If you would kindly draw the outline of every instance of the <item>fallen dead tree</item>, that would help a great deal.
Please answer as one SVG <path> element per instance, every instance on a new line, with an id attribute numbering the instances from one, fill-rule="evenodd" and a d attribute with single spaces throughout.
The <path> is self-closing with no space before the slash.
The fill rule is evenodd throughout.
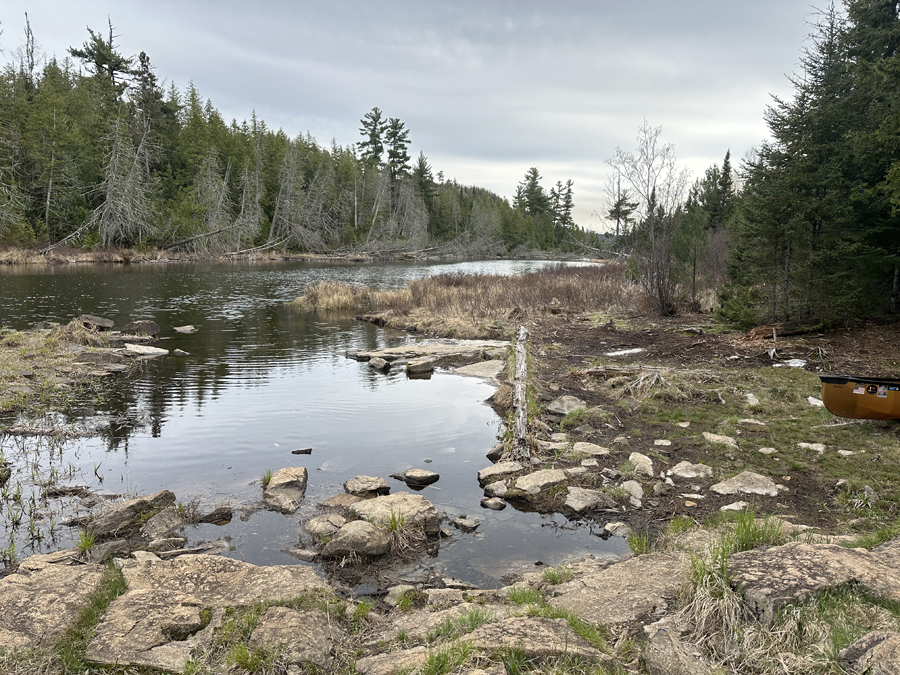
<path id="1" fill-rule="evenodd" d="M 519 326 L 516 337 L 515 354 L 515 368 L 513 388 L 513 405 L 514 415 L 512 452 L 515 458 L 522 460 L 527 459 L 529 455 L 529 447 L 527 431 L 527 375 L 528 371 L 526 345 L 528 332 L 524 326 Z"/>

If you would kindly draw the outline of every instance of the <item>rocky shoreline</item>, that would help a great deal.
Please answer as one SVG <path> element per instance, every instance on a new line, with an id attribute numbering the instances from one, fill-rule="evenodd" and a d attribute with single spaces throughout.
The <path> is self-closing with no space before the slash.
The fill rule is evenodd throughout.
<path id="1" fill-rule="evenodd" d="M 753 519 L 754 508 L 771 511 L 792 488 L 789 474 L 780 482 L 756 472 L 676 459 L 671 438 L 637 438 L 621 433 L 602 446 L 587 424 L 566 426 L 567 419 L 605 419 L 584 400 L 542 382 L 546 393 L 539 416 L 529 420 L 533 437 L 528 458 L 513 459 L 503 443 L 487 454 L 493 463 L 478 472 L 486 509 L 505 508 L 509 502 L 597 523 L 609 534 L 628 538 L 634 554 L 615 561 L 588 558 L 526 572 L 509 571 L 504 588 L 483 590 L 447 577 L 391 586 L 366 597 L 304 565 L 259 567 L 221 556 L 224 541 L 187 549 L 178 529 L 191 522 L 222 522 L 231 518 L 230 508 L 188 515 L 170 492 L 129 500 L 77 522 L 93 538 L 91 547 L 28 558 L 0 582 L 0 657 L 13 663 L 30 649 L 52 650 L 110 575 L 121 575 L 123 590 L 104 610 L 84 648 L 84 663 L 151 668 L 164 672 L 220 672 L 223 667 L 263 671 L 240 663 L 235 650 L 263 654 L 283 672 L 340 672 L 375 675 L 399 672 L 436 672 L 499 675 L 520 660 L 527 672 L 613 672 L 688 673 L 736 672 L 729 637 L 707 629 L 691 600 L 699 594 L 698 561 L 715 559 L 717 548 L 743 526 L 768 534 L 763 546 L 726 555 L 722 575 L 741 621 L 764 632 L 789 608 L 819 594 L 852 587 L 881 602 L 900 602 L 900 546 L 893 541 L 872 550 L 839 546 L 852 537 L 830 537 L 784 519 Z M 325 562 L 325 569 L 409 559 L 439 543 L 447 524 L 465 532 L 478 528 L 477 517 L 446 524 L 431 503 L 413 492 L 394 492 L 382 477 L 359 476 L 345 484 L 345 491 L 319 504 L 325 513 L 303 524 L 318 548 L 292 552 L 300 560 Z M 346 354 L 379 371 L 402 368 L 412 377 L 427 377 L 438 366 L 505 382 L 507 342 L 438 340 L 429 344 Z M 900 665 L 900 621 L 895 629 L 865 633 L 836 657 L 850 673 L 896 672 Z M 284 468 L 267 477 L 262 499 L 268 509 L 293 514 L 305 497 L 306 469 Z M 676 503 L 681 510 L 698 507 L 738 516 L 713 527 L 687 526 L 677 533 L 664 522 L 649 530 L 646 517 Z M 692 422 L 678 422 L 676 444 L 693 433 L 693 442 L 726 453 L 739 453 L 746 437 L 692 429 Z M 767 425 L 758 413 L 760 403 L 749 394 L 743 398 L 748 417 L 738 419 L 736 429 L 751 433 Z M 436 474 L 415 469 L 396 477 L 412 489 L 436 480 Z M 127 347 L 83 350 L 109 366 Z M 801 441 L 802 450 L 819 456 L 833 451 L 824 444 Z M 508 393 L 502 385 L 491 403 L 504 412 Z M 245 617 L 246 625 L 238 637 L 232 636 L 234 616 Z M 630 378 L 652 375 L 652 368 L 638 367 Z M 432 670 L 435 662 L 454 664 L 443 670 Z M 775 667 L 763 672 L 796 672 Z"/>

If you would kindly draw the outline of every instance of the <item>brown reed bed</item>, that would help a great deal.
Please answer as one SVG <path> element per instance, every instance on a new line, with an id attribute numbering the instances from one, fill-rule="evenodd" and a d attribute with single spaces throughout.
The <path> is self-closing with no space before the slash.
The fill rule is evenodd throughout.
<path id="1" fill-rule="evenodd" d="M 621 309 L 634 306 L 640 295 L 639 288 L 625 280 L 623 264 L 608 263 L 579 267 L 556 265 L 537 272 L 513 276 L 478 274 L 443 274 L 411 281 L 406 288 L 384 291 L 338 282 L 325 281 L 308 287 L 305 293 L 291 303 L 298 308 L 351 310 L 364 313 L 361 318 L 380 324 L 418 332 L 459 337 L 510 337 L 514 324 L 535 315 Z"/>

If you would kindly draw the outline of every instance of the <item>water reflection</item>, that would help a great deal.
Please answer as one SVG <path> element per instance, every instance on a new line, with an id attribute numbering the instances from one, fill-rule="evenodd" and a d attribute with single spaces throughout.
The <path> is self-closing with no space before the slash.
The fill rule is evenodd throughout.
<path id="1" fill-rule="evenodd" d="M 460 536 L 443 544 L 437 563 L 454 576 L 489 586 L 509 561 L 555 561 L 574 551 L 604 552 L 624 545 L 602 541 L 585 530 L 562 530 L 566 519 L 514 511 L 486 512 L 479 508 L 481 493 L 474 475 L 488 463 L 483 454 L 496 442 L 500 421 L 483 402 L 494 390 L 484 381 L 438 373 L 429 380 L 410 380 L 401 373 L 379 373 L 342 355 L 347 349 L 372 349 L 409 342 L 413 337 L 354 321 L 351 314 L 300 312 L 284 305 L 311 283 L 331 278 L 381 287 L 401 286 L 414 277 L 446 271 L 511 273 L 536 268 L 543 263 L 502 261 L 490 263 L 364 265 L 271 264 L 247 266 L 183 265 L 55 269 L 50 273 L 0 269 L 0 323 L 22 329 L 43 318 L 64 322 L 83 312 L 110 317 L 120 326 L 131 320 L 153 319 L 162 326 L 161 347 L 189 352 L 185 357 L 168 356 L 139 363 L 129 374 L 107 380 L 102 401 L 94 408 L 73 406 L 71 416 L 107 420 L 101 437 L 73 442 L 66 454 L 76 466 L 72 481 L 105 491 L 148 493 L 171 488 L 181 500 L 197 498 L 210 507 L 224 503 L 246 508 L 261 499 L 260 478 L 266 470 L 305 465 L 311 474 L 305 508 L 296 518 L 249 510 L 224 528 L 205 524 L 190 533 L 192 541 L 230 536 L 233 548 L 226 554 L 261 564 L 297 562 L 281 551 L 304 542 L 297 521 L 314 515 L 316 502 L 342 490 L 342 482 L 358 474 L 384 476 L 418 466 L 440 473 L 441 480 L 421 493 L 450 515 L 475 514 L 484 521 L 477 534 Z M 313 446 L 311 456 L 292 456 L 291 449 Z M 195 325 L 197 333 L 180 334 L 173 327 Z"/>

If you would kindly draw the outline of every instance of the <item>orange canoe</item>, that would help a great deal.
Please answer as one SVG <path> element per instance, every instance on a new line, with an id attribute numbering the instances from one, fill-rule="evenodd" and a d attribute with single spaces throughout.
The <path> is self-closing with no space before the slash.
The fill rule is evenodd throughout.
<path id="1" fill-rule="evenodd" d="M 829 376 L 821 375 L 822 399 L 827 409 L 836 416 L 859 419 L 900 419 L 900 380 L 843 376 Z"/>

